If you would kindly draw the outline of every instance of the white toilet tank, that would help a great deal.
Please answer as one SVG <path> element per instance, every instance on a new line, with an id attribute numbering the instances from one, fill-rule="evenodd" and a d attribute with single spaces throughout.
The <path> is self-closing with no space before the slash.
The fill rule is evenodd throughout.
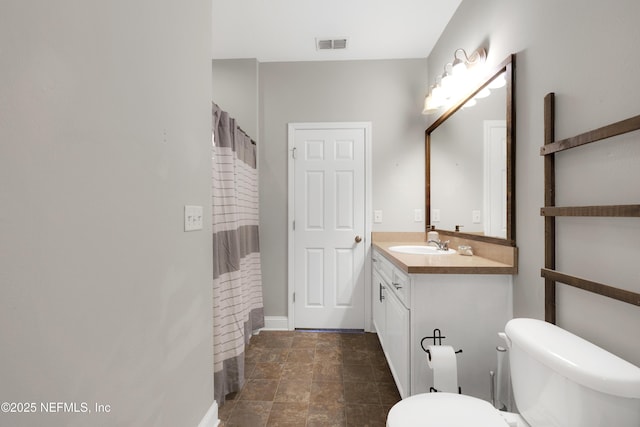
<path id="1" fill-rule="evenodd" d="M 531 426 L 576 427 L 628 426 L 640 427 L 640 368 L 573 334 L 549 323 L 533 319 L 513 319 L 506 324 L 505 331 L 510 349 L 510 364 L 515 402 L 520 413 Z"/>

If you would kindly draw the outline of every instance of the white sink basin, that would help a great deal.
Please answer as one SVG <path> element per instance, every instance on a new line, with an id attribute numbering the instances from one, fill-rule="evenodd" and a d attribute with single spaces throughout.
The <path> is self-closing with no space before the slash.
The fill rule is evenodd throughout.
<path id="1" fill-rule="evenodd" d="M 442 255 L 453 254 L 458 253 L 453 249 L 449 249 L 446 251 L 442 250 L 438 250 L 435 246 L 415 245 L 404 245 L 400 246 L 393 246 L 388 249 L 393 252 L 412 254 L 433 255 Z"/>

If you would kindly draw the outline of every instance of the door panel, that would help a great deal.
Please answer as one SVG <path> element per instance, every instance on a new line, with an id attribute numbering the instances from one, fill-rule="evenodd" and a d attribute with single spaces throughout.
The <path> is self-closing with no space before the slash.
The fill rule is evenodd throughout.
<path id="1" fill-rule="evenodd" d="M 354 269 L 354 255 L 352 250 L 336 249 L 335 253 L 336 255 L 336 277 L 334 282 L 336 286 L 336 296 L 335 307 L 353 307 L 353 286 L 352 282 L 354 277 L 356 277 Z"/>
<path id="2" fill-rule="evenodd" d="M 324 294 L 323 290 L 324 276 L 324 248 L 306 248 L 306 261 L 305 265 L 306 273 L 306 294 L 306 306 L 311 307 L 320 307 L 324 306 Z"/>
<path id="3" fill-rule="evenodd" d="M 354 230 L 354 204 L 355 192 L 353 171 L 336 171 L 336 184 L 334 192 L 336 200 L 336 216 L 335 225 L 337 230 Z"/>
<path id="4" fill-rule="evenodd" d="M 306 204 L 305 211 L 307 220 L 305 224 L 308 230 L 316 230 L 323 231 L 325 222 L 324 217 L 325 210 L 324 207 L 324 197 L 305 197 Z M 306 190 L 306 194 L 324 194 L 324 189 L 325 177 L 323 171 L 310 171 L 305 175 Z"/>

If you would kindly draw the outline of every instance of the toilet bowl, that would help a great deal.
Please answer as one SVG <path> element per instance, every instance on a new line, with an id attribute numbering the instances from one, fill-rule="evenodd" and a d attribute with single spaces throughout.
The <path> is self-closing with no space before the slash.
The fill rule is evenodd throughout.
<path id="1" fill-rule="evenodd" d="M 531 427 L 518 414 L 508 413 L 499 411 L 486 401 L 469 396 L 442 392 L 443 393 L 430 393 L 418 394 L 407 398 L 394 405 L 387 418 L 387 427 L 420 427 L 427 426 L 450 427 Z"/>

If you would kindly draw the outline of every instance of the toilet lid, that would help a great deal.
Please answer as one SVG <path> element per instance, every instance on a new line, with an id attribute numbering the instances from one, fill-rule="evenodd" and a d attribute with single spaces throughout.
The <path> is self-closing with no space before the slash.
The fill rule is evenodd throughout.
<path id="1" fill-rule="evenodd" d="M 387 418 L 387 427 L 426 427 L 430 426 L 445 427 L 468 427 L 472 426 L 485 427 L 510 427 L 498 410 L 486 401 L 469 396 L 441 392 L 437 393 L 427 393 L 415 395 L 402 400 L 392 407 Z"/>

